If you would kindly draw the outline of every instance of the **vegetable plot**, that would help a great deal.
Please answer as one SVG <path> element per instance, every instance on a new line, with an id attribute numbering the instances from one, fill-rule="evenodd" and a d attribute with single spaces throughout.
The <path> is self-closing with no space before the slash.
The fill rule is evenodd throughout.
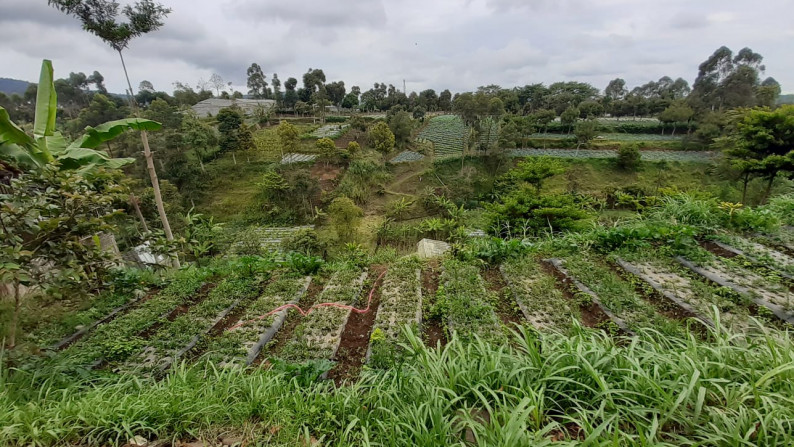
<path id="1" fill-rule="evenodd" d="M 402 258 L 390 266 L 384 280 L 381 290 L 380 304 L 374 326 L 373 333 L 379 330 L 386 341 L 393 342 L 397 340 L 404 325 L 411 325 L 418 326 L 421 321 L 422 300 L 421 281 L 420 277 L 421 271 L 421 263 L 417 258 Z"/>
<path id="2" fill-rule="evenodd" d="M 571 149 L 514 149 L 509 151 L 508 154 L 513 157 L 521 157 L 544 156 L 559 158 L 582 159 L 608 159 L 617 157 L 617 151 L 613 150 L 599 149 L 583 149 L 579 150 Z M 661 151 L 640 151 L 642 160 L 647 161 L 693 162 L 708 163 L 713 162 L 717 154 L 713 152 Z"/>
<path id="3" fill-rule="evenodd" d="M 572 319 L 580 319 L 581 315 L 577 306 L 572 306 L 570 301 L 564 297 L 563 293 L 555 287 L 555 279 L 542 271 L 539 264 L 532 259 L 522 259 L 506 262 L 499 268 L 525 318 L 538 330 L 550 329 L 559 330 L 571 327 Z"/>
<path id="4" fill-rule="evenodd" d="M 324 138 L 328 138 L 335 139 L 341 136 L 349 128 L 349 124 L 327 124 L 320 127 L 311 133 L 310 136 L 317 139 Z"/>
<path id="5" fill-rule="evenodd" d="M 150 298 L 154 293 L 150 292 L 145 295 L 136 298 L 129 294 L 113 294 L 101 295 L 92 302 L 92 307 L 83 311 L 77 313 L 70 321 L 74 323 L 70 327 L 74 327 L 75 322 L 80 322 L 83 327 L 67 336 L 51 346 L 50 350 L 61 350 L 66 348 L 78 340 L 84 337 L 99 325 L 104 324 L 116 318 L 131 308 Z"/>
<path id="6" fill-rule="evenodd" d="M 571 274 L 595 292 L 603 304 L 619 318 L 625 321 L 629 328 L 633 331 L 643 328 L 652 328 L 666 334 L 680 335 L 684 332 L 682 326 L 675 321 L 667 318 L 657 312 L 657 309 L 641 297 L 635 289 L 635 285 L 623 280 L 619 275 L 607 266 L 585 256 L 568 259 L 565 264 Z"/>
<path id="7" fill-rule="evenodd" d="M 685 267 L 707 279 L 721 286 L 726 287 L 748 298 L 757 305 L 761 313 L 768 312 L 787 323 L 794 324 L 794 297 L 789 289 L 772 278 L 765 278 L 746 269 L 730 265 L 727 260 L 724 262 L 714 259 L 707 263 L 696 264 L 682 257 L 677 257 L 677 261 Z"/>
<path id="8" fill-rule="evenodd" d="M 148 328 L 165 320 L 166 316 L 178 307 L 193 298 L 210 275 L 208 271 L 191 269 L 180 272 L 176 279 L 156 296 L 148 300 L 121 317 L 99 326 L 93 334 L 79 341 L 63 351 L 60 357 L 71 364 L 80 365 L 86 365 L 96 364 L 103 360 L 112 362 L 125 359 L 129 355 L 143 348 L 144 340 L 138 335 Z"/>
<path id="9" fill-rule="evenodd" d="M 460 155 L 465 144 L 465 140 L 467 133 L 467 128 L 461 119 L 456 115 L 441 115 L 431 119 L 427 126 L 418 133 L 417 141 L 422 142 L 430 141 L 433 145 L 436 158 L 441 158 Z"/>
<path id="10" fill-rule="evenodd" d="M 485 339 L 495 340 L 501 335 L 500 322 L 495 313 L 493 303 L 496 299 L 490 296 L 476 266 L 452 259 L 443 263 L 444 270 L 441 276 L 440 283 L 436 298 L 436 311 L 441 314 L 446 322 L 449 335 L 455 333 L 464 338 L 470 338 L 477 335 Z"/>
<path id="11" fill-rule="evenodd" d="M 299 362 L 311 360 L 330 359 L 334 356 L 339 346 L 342 332 L 352 310 L 338 307 L 327 306 L 313 309 L 296 328 L 293 339 L 288 342 L 280 354 L 285 359 Z M 352 266 L 345 266 L 334 274 L 319 296 L 318 303 L 333 303 L 344 306 L 357 306 L 363 284 L 367 276 L 367 271 L 363 272 Z"/>
<path id="12" fill-rule="evenodd" d="M 251 365 L 256 358 L 264 345 L 270 341 L 283 324 L 287 316 L 289 309 L 284 309 L 275 314 L 260 318 L 279 307 L 289 303 L 294 304 L 305 294 L 311 281 L 311 277 L 284 276 L 272 282 L 266 287 L 262 293 L 246 310 L 235 324 L 241 326 L 225 331 L 217 337 L 211 340 L 208 346 L 206 357 L 223 366 L 228 365 Z"/>
<path id="13" fill-rule="evenodd" d="M 794 275 L 794 258 L 786 254 L 745 238 L 728 235 L 722 235 L 717 238 L 722 242 L 729 245 L 738 254 L 746 257 L 787 275 Z"/>
<path id="14" fill-rule="evenodd" d="M 214 288 L 206 299 L 192 308 L 169 324 L 165 325 L 148 341 L 147 345 L 140 354 L 131 358 L 121 368 L 125 370 L 133 370 L 141 368 L 149 370 L 162 371 L 168 368 L 184 354 L 195 346 L 200 340 L 204 336 L 231 311 L 244 300 L 256 296 L 259 282 L 256 278 L 244 277 L 230 277 L 225 279 Z"/>
<path id="15" fill-rule="evenodd" d="M 735 332 L 747 332 L 749 320 L 749 314 L 747 310 L 741 303 L 741 299 L 732 294 L 726 293 L 719 294 L 713 288 L 701 283 L 692 281 L 687 277 L 678 273 L 669 267 L 658 261 L 651 261 L 628 262 L 618 258 L 617 263 L 626 271 L 638 277 L 659 293 L 692 313 L 705 324 L 711 327 L 715 326 L 712 316 L 716 310 L 719 315 L 721 325 Z"/>

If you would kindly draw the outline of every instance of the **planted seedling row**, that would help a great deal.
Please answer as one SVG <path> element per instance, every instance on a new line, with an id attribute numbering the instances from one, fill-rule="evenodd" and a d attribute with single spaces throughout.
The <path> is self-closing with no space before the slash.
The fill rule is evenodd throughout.
<path id="1" fill-rule="evenodd" d="M 551 329 L 562 329 L 570 326 L 573 319 L 581 319 L 581 312 L 567 300 L 562 292 L 555 287 L 555 279 L 551 276 L 544 273 L 538 263 L 528 259 L 522 259 L 507 262 L 500 266 L 500 272 L 513 295 L 522 313 L 527 321 L 538 330 Z"/>
<path id="2" fill-rule="evenodd" d="M 686 280 L 670 272 L 665 272 L 654 269 L 648 264 L 632 264 L 617 257 L 616 262 L 625 272 L 637 278 L 645 283 L 656 293 L 685 312 L 689 316 L 696 318 L 709 327 L 714 328 L 715 326 L 712 320 L 707 317 L 705 313 L 692 306 L 687 298 L 692 295 L 682 291 L 681 287 L 670 289 L 663 284 L 684 284 Z M 686 287 L 684 291 L 690 291 Z"/>
<path id="3" fill-rule="evenodd" d="M 698 281 L 692 275 L 699 276 L 675 263 L 666 262 L 659 258 L 645 260 L 634 260 L 630 263 L 624 260 L 619 260 L 633 267 L 639 273 L 629 272 L 639 277 L 660 293 L 669 298 L 673 297 L 678 300 L 690 306 L 699 316 L 709 321 L 713 326 L 714 322 L 711 317 L 716 309 L 719 314 L 721 325 L 728 328 L 734 332 L 747 332 L 750 325 L 750 315 L 742 297 L 729 289 L 712 287 L 709 283 Z"/>
<path id="4" fill-rule="evenodd" d="M 179 306 L 202 298 L 202 290 L 207 288 L 205 281 L 209 276 L 208 272 L 197 270 L 189 270 L 180 273 L 169 285 L 155 296 L 147 300 L 120 317 L 97 326 L 93 332 L 62 351 L 61 357 L 70 364 L 98 366 L 104 361 L 113 361 L 122 360 L 142 347 L 143 335 L 147 329 L 166 320 Z"/>
<path id="5" fill-rule="evenodd" d="M 334 357 L 339 346 L 341 335 L 352 310 L 337 307 L 327 306 L 314 309 L 296 328 L 293 339 L 289 341 L 281 352 L 281 356 L 288 360 L 301 362 L 311 360 L 330 359 Z M 318 303 L 334 303 L 345 306 L 354 306 L 359 304 L 358 300 L 363 284 L 367 277 L 367 273 L 352 267 L 344 267 L 333 275 L 321 293 L 318 299 Z"/>
<path id="6" fill-rule="evenodd" d="M 543 261 L 550 266 L 561 281 L 570 288 L 575 296 L 582 297 L 594 307 L 596 312 L 604 315 L 606 320 L 613 324 L 615 329 L 623 334 L 631 336 L 635 335 L 623 319 L 620 318 L 602 303 L 598 295 L 588 287 L 573 276 L 566 268 L 563 261 L 559 259 L 554 258 Z M 604 328 L 604 320 L 596 326 L 606 329 L 610 333 L 614 332 L 608 326 Z"/>
<path id="7" fill-rule="evenodd" d="M 258 280 L 254 278 L 229 277 L 220 282 L 209 294 L 207 298 L 173 321 L 163 327 L 153 336 L 148 340 L 147 345 L 141 353 L 131 358 L 123 365 L 122 369 L 129 370 L 143 369 L 159 372 L 166 370 L 184 354 L 195 346 L 205 336 L 230 312 L 243 301 L 258 295 Z"/>
<path id="8" fill-rule="evenodd" d="M 496 315 L 491 299 L 477 267 L 451 258 L 443 263 L 444 270 L 441 276 L 440 283 L 436 298 L 436 305 L 444 316 L 447 326 L 447 332 L 451 335 L 456 332 L 466 338 L 477 335 L 485 339 L 496 339 L 501 333 L 500 321 Z"/>
<path id="9" fill-rule="evenodd" d="M 794 316 L 792 309 L 794 302 L 791 292 L 780 286 L 776 287 L 768 280 L 744 269 L 734 269 L 719 261 L 714 260 L 707 265 L 697 265 L 691 261 L 682 257 L 675 258 L 680 264 L 706 279 L 714 283 L 732 290 L 737 293 L 747 297 L 759 307 L 759 311 L 766 309 L 782 321 L 794 325 Z"/>
<path id="10" fill-rule="evenodd" d="M 262 318 L 266 314 L 286 304 L 296 304 L 307 291 L 311 282 L 311 277 L 304 277 L 284 276 L 274 281 L 267 286 L 257 299 L 249 305 L 233 326 L 242 325 L 233 329 L 225 331 L 211 340 L 207 348 L 207 357 L 222 365 L 251 365 L 257 357 L 262 349 L 274 336 L 283 324 L 290 309 L 284 309 L 272 315 Z"/>
<path id="11" fill-rule="evenodd" d="M 403 258 L 390 266 L 380 290 L 380 303 L 366 357 L 370 358 L 373 348 L 372 343 L 394 345 L 399 338 L 402 328 L 406 325 L 412 325 L 418 334 L 422 316 L 422 301 L 421 262 L 414 258 Z"/>
<path id="12" fill-rule="evenodd" d="M 679 336 L 685 335 L 686 325 L 681 323 L 688 317 L 681 309 L 654 295 L 648 287 L 644 288 L 641 281 L 630 276 L 625 277 L 621 276 L 622 271 L 612 263 L 600 257 L 586 255 L 570 259 L 566 263 L 567 267 L 577 279 L 581 281 L 594 291 L 599 297 L 602 303 L 624 321 L 635 332 L 641 328 L 653 329 L 663 334 Z"/>
<path id="13" fill-rule="evenodd" d="M 791 282 L 794 282 L 794 259 L 785 254 L 769 248 L 763 245 L 742 238 L 734 237 L 722 237 L 730 242 L 724 242 L 717 240 L 709 242 L 718 248 L 719 252 L 714 254 L 723 255 L 729 258 L 736 257 L 740 257 L 744 258 L 751 263 L 777 273 L 777 274 Z"/>
<path id="14" fill-rule="evenodd" d="M 771 246 L 776 250 L 782 252 L 791 257 L 794 257 L 794 227 L 786 225 L 782 227 L 773 234 L 755 234 L 753 238 L 766 245 Z"/>
<path id="15" fill-rule="evenodd" d="M 104 316 L 96 320 L 92 323 L 78 330 L 72 334 L 62 339 L 49 349 L 58 351 L 65 349 L 77 341 L 81 339 L 87 334 L 98 326 L 107 323 L 133 307 L 149 299 L 157 293 L 155 292 L 150 292 L 140 297 L 130 300 L 123 304 L 116 307 Z"/>

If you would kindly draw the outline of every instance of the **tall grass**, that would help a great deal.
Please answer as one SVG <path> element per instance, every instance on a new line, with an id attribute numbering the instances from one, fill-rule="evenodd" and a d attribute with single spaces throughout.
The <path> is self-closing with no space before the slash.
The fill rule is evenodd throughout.
<path id="1" fill-rule="evenodd" d="M 33 394 L 25 392 L 33 379 L 26 373 L 3 370 L 0 379 L 0 445 L 55 445 L 69 443 L 92 445 L 123 442 L 132 434 L 167 439 L 216 436 L 221 430 L 241 429 L 260 445 L 300 445 L 299 440 L 314 437 L 325 445 L 441 446 L 462 443 L 466 430 L 482 445 L 527 445 L 782 446 L 794 444 L 794 350 L 788 334 L 771 333 L 749 340 L 737 338 L 717 328 L 708 344 L 693 337 L 663 339 L 648 332 L 623 345 L 597 333 L 577 327 L 572 335 L 537 334 L 528 330 L 516 333 L 503 345 L 491 345 L 479 339 L 466 343 L 454 338 L 443 350 L 426 349 L 415 335 L 407 333 L 406 351 L 414 358 L 400 370 L 366 373 L 357 385 L 335 389 L 329 383 L 300 388 L 296 380 L 274 371 L 217 370 L 209 366 L 179 367 L 160 382 L 125 376 L 101 379 L 63 389 L 45 383 Z"/>

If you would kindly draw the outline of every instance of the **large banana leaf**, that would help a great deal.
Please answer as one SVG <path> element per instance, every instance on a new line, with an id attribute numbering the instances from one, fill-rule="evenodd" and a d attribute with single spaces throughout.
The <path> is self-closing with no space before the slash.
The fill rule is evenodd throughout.
<path id="1" fill-rule="evenodd" d="M 35 136 L 49 136 L 53 134 L 55 130 L 55 126 L 57 107 L 57 94 L 54 85 L 54 81 L 53 68 L 50 60 L 43 60 L 37 92 L 34 127 L 33 132 Z"/>
<path id="2" fill-rule="evenodd" d="M 104 152 L 86 148 L 75 148 L 69 147 L 58 159 L 63 169 L 74 169 L 83 172 L 90 171 L 98 167 L 105 167 L 113 169 L 118 168 L 130 163 L 134 162 L 134 158 L 109 158 Z"/>
<path id="3" fill-rule="evenodd" d="M 55 131 L 55 121 L 57 109 L 57 95 L 54 87 L 53 68 L 50 60 L 43 60 L 38 88 L 33 135 L 29 135 L 11 121 L 7 111 L 0 106 L 0 157 L 14 162 L 21 167 L 36 169 L 56 160 L 60 163 L 61 169 L 74 169 L 83 172 L 100 167 L 117 168 L 133 162 L 133 158 L 122 158 L 114 159 L 107 156 L 104 151 L 94 150 L 101 144 L 111 140 L 127 130 L 158 130 L 162 127 L 159 122 L 137 118 L 122 119 L 102 124 L 96 127 L 87 127 L 83 136 L 70 144 L 60 133 Z"/>
<path id="4" fill-rule="evenodd" d="M 90 126 L 85 129 L 85 134 L 79 139 L 71 144 L 69 148 L 95 148 L 105 142 L 113 139 L 128 129 L 150 131 L 159 130 L 162 126 L 159 122 L 138 118 L 128 118 L 104 123 L 94 128 Z"/>
<path id="5" fill-rule="evenodd" d="M 0 107 L 0 158 L 11 161 L 20 166 L 34 168 L 43 166 L 50 161 L 49 157 L 43 154 L 41 150 L 36 150 L 36 140 L 25 132 L 10 120 L 8 113 L 4 108 Z"/>
<path id="6" fill-rule="evenodd" d="M 14 123 L 12 122 L 8 113 L 3 107 L 0 107 L 0 144 L 7 143 L 22 145 L 29 145 L 33 144 L 33 139 Z"/>

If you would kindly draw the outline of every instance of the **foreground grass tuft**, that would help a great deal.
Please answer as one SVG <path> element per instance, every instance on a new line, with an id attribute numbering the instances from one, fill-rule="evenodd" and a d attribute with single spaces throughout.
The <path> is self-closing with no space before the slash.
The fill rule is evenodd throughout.
<path id="1" fill-rule="evenodd" d="M 221 370 L 208 366 L 178 367 L 162 382 L 127 376 L 104 378 L 60 388 L 29 373 L 5 370 L 0 377 L 0 445 L 38 445 L 122 443 L 134 434 L 153 439 L 213 438 L 224 430 L 242 430 L 262 445 L 273 443 L 291 445 L 312 437 L 327 445 L 447 445 L 461 443 L 468 432 L 482 445 L 579 445 L 584 439 L 595 445 L 725 445 L 782 446 L 794 443 L 794 348 L 787 334 L 773 333 L 747 341 L 717 330 L 706 343 L 691 337 L 663 337 L 649 330 L 623 346 L 591 330 L 575 328 L 572 335 L 515 333 L 506 345 L 492 345 L 477 339 L 465 343 L 455 337 L 443 350 L 426 349 L 415 335 L 406 332 L 406 351 L 412 358 L 400 371 L 367 372 L 357 385 L 335 389 L 328 382 L 301 388 L 298 379 L 275 371 L 230 369 Z M 39 393 L 28 392 L 35 383 Z"/>

